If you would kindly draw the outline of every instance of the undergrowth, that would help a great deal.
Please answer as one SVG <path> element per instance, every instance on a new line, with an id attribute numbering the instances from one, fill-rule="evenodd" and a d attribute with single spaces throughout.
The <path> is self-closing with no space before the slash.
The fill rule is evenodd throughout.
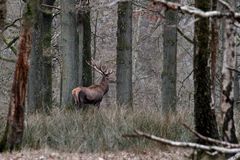
<path id="1" fill-rule="evenodd" d="M 190 124 L 192 123 L 192 117 L 188 111 L 182 111 L 177 113 L 177 115 L 173 115 L 168 118 L 161 115 L 158 110 L 137 108 L 133 111 L 125 108 L 126 107 L 113 106 L 109 107 L 104 107 L 99 109 L 91 108 L 86 111 L 61 109 L 57 108 L 51 111 L 51 113 L 47 115 L 38 113 L 29 115 L 26 115 L 25 124 L 25 128 L 23 140 L 23 148 L 28 149 L 40 149 L 46 147 L 62 151 L 71 152 L 95 152 L 110 151 L 134 149 L 141 149 L 159 146 L 158 144 L 142 138 L 124 138 L 122 134 L 133 134 L 135 129 L 137 129 L 152 134 L 174 140 L 181 140 L 183 141 L 190 140 L 191 134 L 179 123 L 182 122 Z M 4 128 L 0 124 L 0 128 Z"/>

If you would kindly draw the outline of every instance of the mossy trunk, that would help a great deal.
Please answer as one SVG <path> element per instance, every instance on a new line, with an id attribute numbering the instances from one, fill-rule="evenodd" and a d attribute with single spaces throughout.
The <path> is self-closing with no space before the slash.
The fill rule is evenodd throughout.
<path id="1" fill-rule="evenodd" d="M 132 94 L 132 2 L 130 1 L 126 1 L 124 2 L 119 2 L 118 5 L 118 19 L 117 40 L 117 74 L 116 72 L 117 80 L 117 84 L 116 88 L 117 92 L 117 103 L 121 105 L 129 105 L 131 108 L 133 99 Z"/>
<path id="2" fill-rule="evenodd" d="M 32 43 L 32 34 L 33 26 L 35 18 L 35 14 L 37 6 L 37 0 L 28 0 L 26 6 L 24 10 L 23 17 L 20 34 L 19 50 L 18 57 L 15 69 L 14 76 L 11 93 L 10 97 L 9 110 L 7 119 L 7 123 L 3 137 L 0 143 L 0 151 L 8 150 L 19 149 L 21 145 L 24 129 L 24 118 L 25 102 L 27 83 L 29 65 L 28 64 L 28 59 L 31 51 Z"/>
<path id="3" fill-rule="evenodd" d="M 47 14 L 38 9 L 36 20 L 37 22 L 34 27 L 33 40 L 33 49 L 31 55 L 31 59 L 29 75 L 28 96 L 28 112 L 34 112 L 38 110 L 47 112 L 52 106 L 52 65 L 51 42 L 51 34 L 52 14 Z M 43 0 L 42 4 L 50 5 L 50 6 L 54 4 L 55 0 Z M 46 10 L 51 12 L 51 9 Z"/>
<path id="4" fill-rule="evenodd" d="M 201 134 L 207 137 L 216 138 L 214 139 L 219 139 L 219 134 L 218 132 L 216 119 L 215 110 L 211 108 L 211 92 L 210 87 L 211 83 L 210 76 L 210 67 L 208 63 L 210 56 L 210 52 L 209 45 L 210 41 L 209 36 L 210 32 L 209 27 L 209 19 L 202 18 L 195 23 L 195 33 L 194 64 L 194 109 L 195 127 L 196 131 Z M 211 1 L 205 0 L 196 0 L 195 5 L 196 7 L 205 11 L 208 11 L 210 8 Z M 201 139 L 197 139 L 198 143 L 205 144 L 208 143 Z"/>

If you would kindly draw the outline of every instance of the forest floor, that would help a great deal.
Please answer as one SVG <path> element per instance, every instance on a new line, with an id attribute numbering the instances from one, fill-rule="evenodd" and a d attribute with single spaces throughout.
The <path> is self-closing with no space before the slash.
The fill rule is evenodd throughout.
<path id="1" fill-rule="evenodd" d="M 29 151 L 25 150 L 20 152 L 6 153 L 0 154 L 0 159 L 3 160 L 185 160 L 189 159 L 189 157 L 191 153 L 189 152 L 178 150 L 179 149 L 168 152 L 162 151 L 143 151 L 139 152 L 133 151 L 122 151 L 116 152 L 94 153 L 67 153 L 56 151 L 49 150 L 45 149 L 47 150 L 41 150 Z"/>

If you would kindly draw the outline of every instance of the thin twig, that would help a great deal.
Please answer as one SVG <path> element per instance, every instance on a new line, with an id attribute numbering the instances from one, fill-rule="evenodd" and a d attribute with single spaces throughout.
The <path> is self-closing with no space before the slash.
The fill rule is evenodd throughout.
<path id="1" fill-rule="evenodd" d="M 4 49 L 2 50 L 4 50 L 8 48 L 10 48 L 15 55 L 17 55 L 17 49 L 11 45 L 9 43 L 5 37 L 2 33 L 0 33 L 0 37 L 3 41 L 8 47 Z"/>
<path id="2" fill-rule="evenodd" d="M 233 68 L 227 67 L 226 68 L 230 70 L 238 73 L 239 75 L 240 71 L 238 70 Z"/>
<path id="3" fill-rule="evenodd" d="M 184 34 L 178 26 L 177 28 L 178 34 L 179 32 L 181 36 L 189 42 L 189 43 L 194 44 L 194 41 Z"/>
<path id="4" fill-rule="evenodd" d="M 0 60 L 12 63 L 16 63 L 16 60 L 15 59 L 11 59 L 3 57 L 0 55 Z"/>
<path id="5" fill-rule="evenodd" d="M 44 4 L 41 4 L 41 6 L 50 8 L 55 9 L 60 11 L 61 9 L 61 8 L 56 6 Z"/>
<path id="6" fill-rule="evenodd" d="M 193 70 L 181 81 L 179 82 L 182 84 L 178 91 L 178 97 L 184 85 L 184 83 L 192 74 L 194 70 Z"/>
<path id="7" fill-rule="evenodd" d="M 226 10 L 227 8 L 230 12 L 234 13 L 234 9 L 230 6 L 230 4 L 225 1 L 221 0 L 219 0 L 217 1 L 221 3 L 219 4 L 222 4 L 225 8 L 226 6 Z"/>
<path id="8" fill-rule="evenodd" d="M 9 27 L 14 26 L 16 22 L 21 20 L 23 18 L 21 17 L 14 20 L 14 21 L 9 24 L 5 26 L 3 31 L 7 30 Z"/>

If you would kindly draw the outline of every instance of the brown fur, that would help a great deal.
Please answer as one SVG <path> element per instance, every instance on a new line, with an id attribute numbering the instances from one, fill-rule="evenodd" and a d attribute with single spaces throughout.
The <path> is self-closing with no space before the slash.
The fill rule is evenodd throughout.
<path id="1" fill-rule="evenodd" d="M 104 95 L 108 92 L 109 88 L 109 79 L 107 76 L 103 76 L 103 77 L 100 83 L 98 84 L 92 85 L 88 87 L 78 87 L 72 90 L 72 95 L 74 99 L 76 105 L 80 107 L 78 108 L 84 107 L 81 105 L 88 104 L 92 104 L 98 107 L 100 107 L 100 104 Z"/>
<path id="2" fill-rule="evenodd" d="M 79 105 L 78 95 L 81 89 L 80 87 L 76 87 L 78 88 L 74 88 L 72 91 L 72 95 L 74 99 L 75 105 Z"/>
<path id="3" fill-rule="evenodd" d="M 92 59 L 91 58 L 91 62 L 87 62 L 88 66 L 89 65 L 103 76 L 103 77 L 100 83 L 99 84 L 95 84 L 88 87 L 78 87 L 72 90 L 72 95 L 75 101 L 75 104 L 79 106 L 79 108 L 86 106 L 83 104 L 92 104 L 98 107 L 99 108 L 101 102 L 104 95 L 108 92 L 109 88 L 109 75 L 113 73 L 112 70 L 108 70 L 106 66 L 101 65 L 97 65 L 95 61 Z"/>

